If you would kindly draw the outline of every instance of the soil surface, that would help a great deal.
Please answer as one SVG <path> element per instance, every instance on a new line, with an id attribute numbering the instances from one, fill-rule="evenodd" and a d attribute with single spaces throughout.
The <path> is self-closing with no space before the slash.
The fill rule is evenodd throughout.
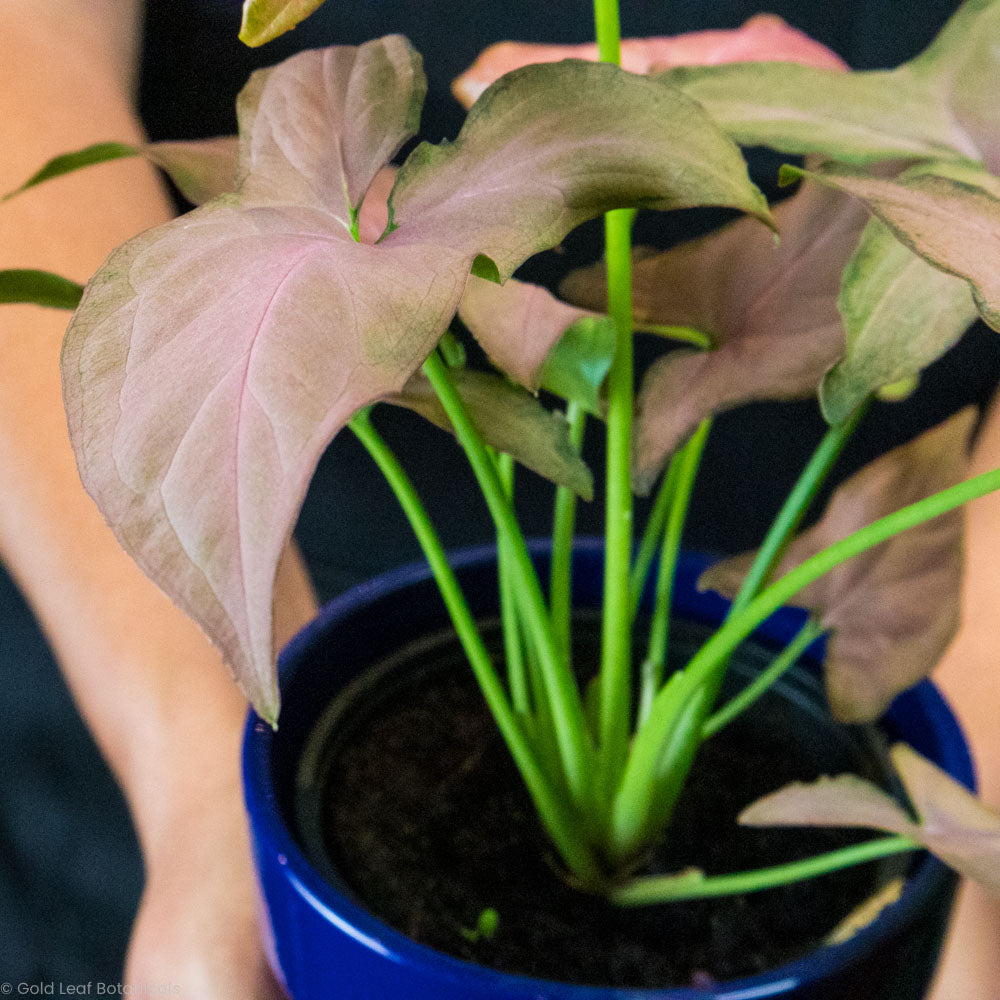
<path id="1" fill-rule="evenodd" d="M 766 970 L 809 952 L 886 878 L 886 865 L 870 864 L 784 888 L 717 899 L 623 910 L 568 886 L 533 814 L 531 803 L 468 670 L 459 666 L 414 683 L 404 683 L 351 725 L 331 763 L 321 812 L 328 859 L 368 909 L 412 939 L 461 958 L 511 972 L 565 982 L 622 987 L 702 986 Z M 843 744 L 806 716 L 797 735 L 783 734 L 781 718 L 795 713 L 784 700 L 769 695 L 749 716 L 721 732 L 702 748 L 666 841 L 648 861 L 645 871 L 670 872 L 693 866 L 718 874 L 782 863 L 868 837 L 836 830 L 797 831 L 738 828 L 734 818 L 745 805 L 792 780 L 811 780 L 824 770 L 843 770 Z M 481 911 L 494 909 L 500 918 L 493 939 L 469 940 Z M 836 745 L 833 768 L 816 765 L 817 744 Z"/>

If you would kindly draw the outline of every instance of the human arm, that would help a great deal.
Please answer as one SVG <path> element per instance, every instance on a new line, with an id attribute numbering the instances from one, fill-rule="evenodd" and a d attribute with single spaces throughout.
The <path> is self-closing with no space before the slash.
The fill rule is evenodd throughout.
<path id="1" fill-rule="evenodd" d="M 130 953 L 129 976 L 134 981 L 172 981 L 184 987 L 186 996 L 213 998 L 267 996 L 272 988 L 265 973 L 254 922 L 253 882 L 238 777 L 238 742 L 246 706 L 216 654 L 198 630 L 145 578 L 119 547 L 79 483 L 62 411 L 57 357 L 67 314 L 28 307 L 2 307 L 0 322 L 0 555 L 23 590 L 56 653 L 72 692 L 129 800 L 144 856 L 148 880 Z M 0 192 L 13 188 L 52 155 L 107 139 L 142 140 L 132 106 L 132 81 L 140 10 L 137 0 L 0 0 L 4 47 L 0 68 Z M 40 267 L 83 282 L 115 245 L 170 216 L 169 204 L 153 171 L 140 161 L 120 161 L 50 182 L 0 208 L 0 267 Z M 301 568 L 289 562 L 277 609 L 287 631 L 310 615 L 314 602 Z"/>
<path id="2" fill-rule="evenodd" d="M 973 502 L 966 510 L 967 535 L 962 604 L 963 625 L 934 676 L 957 715 L 973 747 L 981 795 L 990 805 L 1000 809 L 1000 644 L 998 624 L 1000 609 L 1000 494 L 994 493 Z M 948 941 L 930 1000 L 996 1000 L 1000 995 L 1000 902 L 974 884 L 966 883 L 961 888 Z M 970 475 L 1000 467 L 1000 394 L 986 415 L 973 457 Z"/>

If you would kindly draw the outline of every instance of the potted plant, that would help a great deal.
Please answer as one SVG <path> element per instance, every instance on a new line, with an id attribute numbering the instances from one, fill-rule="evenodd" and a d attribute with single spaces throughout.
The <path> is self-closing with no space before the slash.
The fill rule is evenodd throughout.
<path id="1" fill-rule="evenodd" d="M 792 785 L 746 807 L 744 824 L 867 826 L 891 835 L 748 871 L 652 870 L 698 753 L 771 690 L 813 642 L 827 632 L 826 687 L 838 718 L 867 724 L 931 670 L 956 625 L 961 503 L 1000 487 L 1000 470 L 962 479 L 971 416 L 965 412 L 847 480 L 814 526 L 795 537 L 805 513 L 872 396 L 902 394 L 978 315 L 999 329 L 996 280 L 988 252 L 997 230 L 996 111 L 978 81 L 995 72 L 1000 3 L 969 0 L 922 56 L 888 73 L 848 73 L 831 54 L 771 19 L 733 33 L 743 60 L 776 50 L 794 61 L 669 68 L 690 39 L 620 43 L 615 5 L 597 2 L 599 63 L 503 50 L 499 62 L 528 61 L 493 82 L 495 52 L 470 74 L 479 95 L 456 141 L 416 147 L 393 177 L 385 168 L 416 128 L 424 93 L 419 57 L 401 37 L 301 54 L 253 77 L 239 97 L 239 138 L 137 148 L 110 143 L 53 160 L 25 185 L 113 156 L 147 154 L 200 208 L 125 244 L 83 290 L 50 274 L 3 272 L 2 297 L 78 308 L 67 334 L 62 363 L 69 426 L 85 483 L 128 551 L 219 644 L 263 720 L 274 724 L 279 708 L 270 610 L 276 567 L 315 464 L 332 435 L 349 427 L 383 471 L 413 524 L 456 634 L 535 810 L 560 880 L 577 893 L 621 909 L 762 889 L 923 848 L 994 887 L 1000 882 L 1000 818 L 917 752 L 898 746 L 891 753 L 910 804 L 856 775 Z M 677 572 L 684 517 L 712 413 L 753 399 L 805 397 L 817 392 L 830 428 L 757 553 L 708 568 L 701 583 L 733 598 L 718 627 L 676 670 L 666 659 L 673 596 L 691 612 L 695 579 Z M 451 566 L 402 466 L 379 434 L 368 411 L 382 401 L 406 407 L 453 432 L 469 459 L 497 529 L 498 594 L 492 604 L 470 594 L 470 569 Z M 615 994 L 469 970 L 430 952 L 407 987 L 395 980 L 401 954 L 355 926 L 345 936 L 376 956 L 356 994 L 595 997 Z M 586 587 L 572 561 L 575 499 L 595 489 L 579 450 L 588 419 L 607 436 L 603 562 L 598 636 L 592 666 L 573 660 L 572 592 Z M 563 301 L 511 277 L 520 263 L 606 212 L 606 262 L 566 279 Z M 719 205 L 744 214 L 721 229 L 663 253 L 631 253 L 633 212 Z M 549 561 L 534 562 L 513 510 L 515 461 L 558 484 Z M 785 645 L 759 675 L 720 700 L 730 661 L 745 638 L 790 600 L 810 609 L 792 633 L 768 632 Z M 737 142 L 809 158 L 782 170 L 800 189 L 773 209 L 750 181 Z M 316 3 L 248 2 L 243 35 L 256 43 L 316 8 Z M 718 987 L 711 968 L 694 984 L 707 996 L 821 995 L 792 977 Z M 636 397 L 632 356 L 635 329 L 681 343 L 646 371 Z M 471 945 L 501 935 L 509 916 L 485 903 L 458 935 Z M 473 371 L 452 325 L 456 312 L 494 366 Z M 650 521 L 637 540 L 632 526 L 634 492 L 655 494 Z M 488 648 L 476 611 L 502 619 L 501 656 Z M 644 592 L 649 625 L 636 625 Z M 611 66 L 628 54 L 636 73 Z"/>

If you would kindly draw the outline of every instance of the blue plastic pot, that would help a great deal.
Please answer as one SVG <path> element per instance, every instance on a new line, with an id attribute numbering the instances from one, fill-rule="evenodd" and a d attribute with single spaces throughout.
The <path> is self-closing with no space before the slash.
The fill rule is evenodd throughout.
<path id="1" fill-rule="evenodd" d="M 306 859 L 293 828 L 295 774 L 304 745 L 324 707 L 356 676 L 406 643 L 448 625 L 441 599 L 425 565 L 410 565 L 379 577 L 336 598 L 288 645 L 281 658 L 282 716 L 277 733 L 252 716 L 247 725 L 244 748 L 244 778 L 273 966 L 294 1000 L 752 1000 L 774 997 L 802 1000 L 921 1000 L 935 964 L 956 884 L 954 874 L 928 855 L 916 860 L 901 898 L 848 942 L 823 948 L 770 972 L 704 989 L 618 989 L 552 983 L 480 968 L 415 943 L 367 913 L 348 892 L 323 879 Z M 903 739 L 971 788 L 974 780 L 968 751 L 951 713 L 932 685 L 925 682 L 897 700 L 883 723 L 891 739 Z M 453 562 L 476 615 L 496 614 L 494 551 L 486 547 L 462 551 Z M 688 555 L 682 561 L 675 590 L 678 613 L 696 621 L 718 622 L 727 605 L 714 595 L 698 594 L 693 585 L 706 560 Z M 600 540 L 585 540 L 577 546 L 574 578 L 576 606 L 599 607 L 603 550 Z M 768 639 L 786 642 L 803 621 L 798 611 L 780 611 L 760 631 Z M 535 557 L 545 566 L 544 546 L 538 546 Z"/>

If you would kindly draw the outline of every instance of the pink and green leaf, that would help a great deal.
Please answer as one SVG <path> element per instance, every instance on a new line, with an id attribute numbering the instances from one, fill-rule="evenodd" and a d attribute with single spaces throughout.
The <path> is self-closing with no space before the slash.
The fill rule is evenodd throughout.
<path id="1" fill-rule="evenodd" d="M 739 823 L 750 826 L 809 826 L 869 828 L 902 835 L 929 850 L 960 873 L 976 881 L 995 894 L 1000 894 L 1000 812 L 985 804 L 931 762 L 904 744 L 896 744 L 891 751 L 892 760 L 918 816 L 915 821 L 889 794 L 867 781 L 851 774 L 820 778 L 814 783 L 793 783 L 757 801 L 741 813 Z"/>
<path id="2" fill-rule="evenodd" d="M 1000 180 L 980 168 L 967 164 L 934 165 L 908 171 L 895 180 L 874 177 L 850 168 L 828 164 L 806 175 L 811 179 L 844 191 L 864 201 L 872 212 L 890 228 L 897 238 L 922 258 L 941 270 L 965 279 L 969 283 L 980 315 L 994 329 L 1000 329 Z M 787 167 L 784 176 L 794 176 L 802 172 Z"/>
<path id="3" fill-rule="evenodd" d="M 477 339 L 495 353 L 491 356 L 494 363 L 532 391 L 542 387 L 579 402 L 591 413 L 600 412 L 599 390 L 610 367 L 614 349 L 614 325 L 610 318 L 565 304 L 542 287 L 510 279 L 503 286 L 471 276 L 459 307 L 459 317 Z"/>
<path id="4" fill-rule="evenodd" d="M 217 642 L 260 713 L 272 721 L 277 713 L 271 604 L 276 567 L 315 465 L 328 442 L 359 409 L 402 390 L 450 324 L 475 261 L 490 259 L 503 279 L 531 253 L 558 243 L 570 228 L 605 209 L 630 205 L 728 204 L 770 218 L 735 148 L 691 101 L 665 87 L 608 66 L 574 63 L 521 70 L 487 93 L 453 145 L 419 147 L 399 172 L 381 240 L 361 243 L 351 237 L 374 234 L 361 200 L 414 126 L 425 87 L 418 56 L 397 36 L 360 47 L 301 53 L 275 69 L 255 74 L 239 98 L 239 187 L 179 219 L 141 235 L 114 253 L 88 286 L 63 348 L 63 379 L 71 433 L 83 479 L 126 549 Z"/>
<path id="5" fill-rule="evenodd" d="M 815 612 L 830 635 L 825 667 L 827 693 L 835 716 L 847 722 L 867 722 L 878 718 L 897 695 L 930 674 L 957 629 L 962 565 L 962 516 L 958 508 L 899 535 L 841 565 L 800 591 L 795 602 Z M 819 521 L 793 541 L 776 572 L 779 577 L 823 549 L 878 518 L 954 484 L 964 478 L 969 437 L 976 413 L 970 407 L 928 432 L 872 462 L 838 487 Z M 753 552 L 728 559 L 707 569 L 698 585 L 734 597 L 753 561 Z"/>
<path id="6" fill-rule="evenodd" d="M 624 39 L 621 44 L 621 65 L 630 72 L 646 74 L 677 66 L 708 65 L 752 61 L 788 61 L 835 69 L 846 69 L 846 65 L 833 51 L 771 14 L 757 14 L 737 29 L 718 29 L 689 32 L 674 36 Z M 500 42 L 484 50 L 472 65 L 452 83 L 452 91 L 465 108 L 469 108 L 488 86 L 508 72 L 530 64 L 559 61 L 568 58 L 598 61 L 597 44 L 559 45 L 512 42 Z"/>
<path id="7" fill-rule="evenodd" d="M 967 283 L 930 265 L 897 240 L 882 222 L 873 218 L 866 227 L 859 247 L 844 272 L 838 305 L 846 331 L 846 354 L 824 377 L 819 394 L 824 416 L 832 425 L 843 421 L 859 404 L 885 386 L 910 381 L 952 346 L 976 318 L 976 309 Z"/>
<path id="8" fill-rule="evenodd" d="M 567 422 L 561 414 L 548 411 L 528 392 L 499 376 L 460 369 L 451 375 L 473 422 L 485 442 L 499 451 L 512 455 L 515 460 L 552 482 L 569 488 L 586 500 L 593 498 L 593 476 L 572 445 Z M 452 431 L 452 425 L 428 380 L 420 372 L 412 376 L 399 393 L 386 397 L 386 401 L 413 410 L 443 429 Z"/>
<path id="9" fill-rule="evenodd" d="M 824 68 L 776 63 L 676 69 L 666 75 L 701 103 L 736 140 L 747 145 L 768 145 L 791 154 L 820 153 L 843 162 L 864 163 L 882 159 L 918 157 L 965 157 L 982 160 L 993 170 L 1000 168 L 1000 124 L 994 92 L 1000 64 L 995 40 L 1000 30 L 1000 6 L 993 0 L 971 0 L 960 7 L 929 47 L 917 58 L 893 70 L 841 74 Z"/>

